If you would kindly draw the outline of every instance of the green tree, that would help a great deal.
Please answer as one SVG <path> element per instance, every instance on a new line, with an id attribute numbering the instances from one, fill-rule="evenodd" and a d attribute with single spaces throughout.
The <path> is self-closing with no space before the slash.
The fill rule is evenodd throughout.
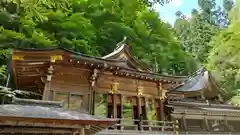
<path id="1" fill-rule="evenodd" d="M 240 27 L 240 18 L 238 17 L 240 12 L 240 4 L 238 1 L 237 4 L 235 8 L 233 8 L 230 15 L 232 16 L 231 21 L 231 23 L 228 28 L 222 31 L 216 36 L 213 39 L 210 44 L 213 48 L 209 56 L 208 64 L 208 68 L 214 72 L 217 73 L 218 77 L 217 78 L 221 85 L 225 90 L 229 92 L 230 96 L 237 94 L 237 91 L 240 87 L 240 66 L 239 62 L 240 58 L 240 45 L 239 47 L 240 39 L 240 33 L 239 35 Z"/>
<path id="2" fill-rule="evenodd" d="M 226 12 L 232 8 L 233 1 L 229 0 L 224 0 L 224 6 L 225 7 L 221 8 L 220 7 L 216 8 L 216 4 L 215 0 L 198 0 L 199 7 L 201 8 L 201 12 L 200 12 L 195 9 L 193 9 L 192 14 L 192 18 L 187 18 L 183 15 L 178 12 L 176 14 L 178 18 L 175 22 L 174 27 L 176 30 L 176 34 L 182 46 L 186 51 L 191 53 L 193 57 L 199 61 L 201 63 L 206 63 L 206 58 L 207 60 L 208 55 L 212 48 L 209 44 L 213 36 L 214 36 L 218 33 L 221 28 L 227 26 L 229 21 L 228 21 Z"/>

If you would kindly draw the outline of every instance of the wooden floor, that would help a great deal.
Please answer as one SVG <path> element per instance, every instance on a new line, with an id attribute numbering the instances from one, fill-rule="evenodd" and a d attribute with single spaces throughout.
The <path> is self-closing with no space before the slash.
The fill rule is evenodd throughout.
<path id="1" fill-rule="evenodd" d="M 172 132 L 167 132 L 161 131 L 157 132 L 147 131 L 141 131 L 143 132 L 132 130 L 133 131 L 128 130 L 124 131 L 116 130 L 118 131 L 114 130 L 107 130 L 100 132 L 95 135 L 176 135 L 176 133 Z M 240 135 L 240 133 L 211 133 L 201 132 L 203 133 L 199 132 L 195 132 L 189 133 L 183 132 L 178 134 L 179 135 Z"/>
<path id="2" fill-rule="evenodd" d="M 126 130 L 122 131 L 118 130 L 105 130 L 96 134 L 97 135 L 175 135 L 174 132 L 168 132 L 160 131 L 156 132 L 152 131 L 143 131 L 139 132 L 141 131 L 131 130 Z"/>

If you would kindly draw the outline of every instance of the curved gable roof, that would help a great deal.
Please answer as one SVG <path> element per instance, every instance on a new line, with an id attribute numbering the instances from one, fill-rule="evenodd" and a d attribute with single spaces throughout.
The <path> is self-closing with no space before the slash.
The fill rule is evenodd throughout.
<path id="1" fill-rule="evenodd" d="M 182 86 L 174 90 L 179 91 L 186 92 L 190 91 L 188 92 L 193 91 L 199 91 L 204 89 L 205 87 L 206 89 L 206 84 L 208 80 L 208 72 L 203 70 L 202 67 L 201 69 L 195 72 L 195 74 L 194 74 L 187 79 L 189 80 L 186 80 L 185 84 Z"/>
<path id="2" fill-rule="evenodd" d="M 102 59 L 113 60 L 124 61 L 127 66 L 128 64 L 129 68 L 134 69 L 138 71 L 152 72 L 151 71 L 151 70 L 146 67 L 142 64 L 141 63 L 138 59 L 133 56 L 130 50 L 128 45 L 124 43 L 119 42 L 118 46 L 114 51 L 107 55 L 102 57 Z"/>
<path id="3" fill-rule="evenodd" d="M 182 93 L 191 92 L 198 92 L 203 91 L 207 93 L 203 94 L 206 96 L 204 97 L 213 97 L 219 95 L 217 94 L 221 94 L 222 96 L 222 92 L 220 88 L 216 83 L 215 80 L 209 71 L 208 72 L 205 68 L 201 67 L 201 68 L 189 76 L 187 80 L 185 81 L 184 85 L 181 86 L 173 90 L 172 92 L 184 92 Z"/>

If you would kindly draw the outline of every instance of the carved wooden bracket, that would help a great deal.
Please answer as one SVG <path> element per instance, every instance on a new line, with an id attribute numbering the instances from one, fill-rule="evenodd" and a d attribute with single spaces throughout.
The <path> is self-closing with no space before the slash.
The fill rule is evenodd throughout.
<path id="1" fill-rule="evenodd" d="M 113 94 L 117 92 L 118 91 L 119 83 L 115 81 L 114 80 L 111 86 L 111 90 L 110 93 Z"/>
<path id="2" fill-rule="evenodd" d="M 50 57 L 50 61 L 53 63 L 55 63 L 56 60 L 63 60 L 63 59 L 62 55 L 54 55 Z"/>
<path id="3" fill-rule="evenodd" d="M 91 85 L 92 87 L 96 85 L 95 84 L 98 74 L 98 70 L 96 69 L 94 69 L 93 73 L 90 79 Z"/>
<path id="4" fill-rule="evenodd" d="M 24 56 L 22 55 L 13 55 L 12 58 L 12 60 L 24 60 Z"/>
<path id="5" fill-rule="evenodd" d="M 141 86 L 138 86 L 137 88 L 138 96 L 144 95 L 143 94 L 143 89 L 145 89 Z"/>
<path id="6" fill-rule="evenodd" d="M 168 90 L 166 90 L 162 87 L 162 83 L 159 83 L 158 88 L 160 99 L 160 100 L 164 100 L 168 97 L 166 95 L 167 91 Z"/>
<path id="7" fill-rule="evenodd" d="M 52 65 L 50 65 L 49 69 L 48 67 L 47 77 L 47 81 L 51 81 L 53 72 L 54 70 Z"/>

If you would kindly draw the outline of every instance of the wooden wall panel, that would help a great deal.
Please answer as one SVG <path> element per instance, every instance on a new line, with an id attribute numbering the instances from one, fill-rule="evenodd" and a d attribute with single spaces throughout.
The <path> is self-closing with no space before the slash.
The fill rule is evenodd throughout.
<path id="1" fill-rule="evenodd" d="M 146 94 L 154 96 L 158 96 L 158 89 L 154 87 L 144 87 L 143 92 L 143 94 Z"/>
<path id="2" fill-rule="evenodd" d="M 52 77 L 52 81 L 61 82 L 65 82 L 70 84 L 71 86 L 71 84 L 82 85 L 84 86 L 89 85 L 90 81 L 89 82 L 90 75 L 86 76 L 69 75 L 62 74 L 64 75 L 56 75 Z"/>
<path id="3" fill-rule="evenodd" d="M 52 82 L 51 85 L 51 90 L 61 91 L 70 92 L 75 92 L 83 94 L 88 94 L 89 92 L 89 87 L 83 86 L 71 85 L 65 84 L 61 84 L 54 82 Z"/>
<path id="4" fill-rule="evenodd" d="M 97 83 L 97 85 L 99 89 L 99 90 L 104 89 L 106 89 L 111 90 L 111 86 L 114 81 L 119 83 L 119 85 L 118 90 L 121 91 L 137 92 L 137 87 L 136 83 L 137 81 L 136 79 L 132 79 L 128 78 L 115 76 L 111 75 L 107 75 L 103 74 L 98 78 Z"/>
<path id="5" fill-rule="evenodd" d="M 153 82 L 146 81 L 142 80 L 140 80 L 139 83 L 140 86 L 143 87 L 143 92 L 142 90 L 143 94 L 145 94 L 155 96 L 159 95 L 158 94 L 158 90 L 157 83 Z"/>
<path id="6" fill-rule="evenodd" d="M 139 80 L 139 85 L 140 85 L 144 87 L 157 87 L 157 83 L 156 82 L 152 82 L 143 80 Z"/>
<path id="7" fill-rule="evenodd" d="M 134 79 L 123 77 L 115 76 L 111 75 L 101 74 L 97 81 L 97 91 L 102 92 L 108 92 L 111 90 L 111 86 L 114 81 L 118 82 L 119 83 L 118 92 L 119 94 L 128 95 L 137 95 L 138 91 L 138 86 L 140 86 L 144 89 L 142 89 L 143 94 L 153 96 L 158 96 L 158 89 L 157 84 L 156 82 L 152 82 L 148 81 Z"/>
<path id="8" fill-rule="evenodd" d="M 89 88 L 90 84 L 89 84 L 88 80 L 84 79 L 80 79 L 80 78 L 75 76 L 67 77 L 63 75 L 64 76 L 58 77 L 60 76 L 54 76 L 51 82 L 51 90 L 63 91 L 72 92 L 79 92 L 84 94 L 89 93 Z"/>

